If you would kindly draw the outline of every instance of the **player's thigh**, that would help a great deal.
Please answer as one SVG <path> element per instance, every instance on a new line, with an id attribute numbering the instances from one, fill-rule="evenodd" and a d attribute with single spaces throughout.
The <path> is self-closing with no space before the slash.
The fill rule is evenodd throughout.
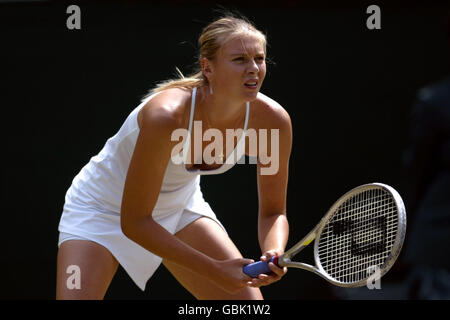
<path id="1" fill-rule="evenodd" d="M 222 260 L 238 258 L 242 258 L 242 255 L 223 229 L 213 220 L 206 217 L 201 217 L 178 232 L 176 236 L 181 240 L 198 250 L 215 259 Z M 214 300 L 225 299 L 242 299 L 251 300 L 263 298 L 259 289 L 255 288 L 247 287 L 235 294 L 231 294 L 223 290 L 210 281 L 205 281 L 205 279 L 189 270 L 178 265 L 164 260 L 163 263 L 178 281 L 193 295 L 198 299 L 210 299 Z"/>
<path id="2" fill-rule="evenodd" d="M 118 268 L 118 263 L 109 250 L 97 243 L 86 240 L 67 240 L 61 244 L 58 251 L 57 264 L 57 278 L 56 299 L 103 299 L 106 292 Z M 79 288 L 76 281 L 79 275 Z"/>

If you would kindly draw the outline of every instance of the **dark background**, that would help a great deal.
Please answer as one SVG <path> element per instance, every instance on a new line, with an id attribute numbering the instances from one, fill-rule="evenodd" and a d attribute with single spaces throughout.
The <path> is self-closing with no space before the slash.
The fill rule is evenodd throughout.
<path id="1" fill-rule="evenodd" d="M 3 135 L 2 170 L 0 299 L 54 299 L 56 278 L 57 230 L 66 192 L 74 176 L 119 128 L 126 117 L 155 83 L 173 76 L 177 65 L 185 74 L 192 71 L 197 53 L 197 38 L 204 26 L 216 17 L 219 6 L 205 1 L 129 2 L 29 2 L 9 3 L 0 1 L 0 64 L 2 125 Z M 294 142 L 290 164 L 288 211 L 291 233 L 288 247 L 310 230 L 338 197 L 358 184 L 381 182 L 394 186 L 408 201 L 407 188 L 408 181 L 402 158 L 409 143 L 410 109 L 419 88 L 448 74 L 450 58 L 444 31 L 449 8 L 444 2 L 434 1 L 392 3 L 351 1 L 335 3 L 306 1 L 244 2 L 222 1 L 226 9 L 236 9 L 255 23 L 268 37 L 268 55 L 274 63 L 268 65 L 268 73 L 261 91 L 277 101 L 289 112 L 293 125 Z M 202 177 L 203 194 L 245 257 L 258 259 L 256 165 L 238 165 L 223 175 Z M 105 299 L 193 299 L 162 266 L 148 283 L 143 293 L 120 267 Z M 325 281 L 305 271 L 291 270 L 283 280 L 262 290 L 267 299 L 336 299 L 335 295 Z M 69 4 L 78 4 L 81 9 L 81 30 L 68 30 L 66 9 Z M 381 30 L 366 29 L 367 7 L 377 3 L 381 9 Z M 383 284 L 395 283 L 401 275 L 394 271 L 383 278 Z M 385 289 L 372 293 L 377 298 L 396 298 Z M 299 258 L 309 260 L 307 252 Z"/>

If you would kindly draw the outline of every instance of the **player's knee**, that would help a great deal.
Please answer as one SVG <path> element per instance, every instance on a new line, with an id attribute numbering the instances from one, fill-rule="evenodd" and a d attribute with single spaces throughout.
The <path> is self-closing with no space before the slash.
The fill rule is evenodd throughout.
<path id="1" fill-rule="evenodd" d="M 69 299 L 73 300 L 80 299 L 103 299 L 103 298 L 118 267 L 118 263 L 107 249 L 97 244 L 87 241 L 81 241 L 73 242 L 67 241 L 60 246 L 58 253 L 56 299 Z"/>
<path id="2" fill-rule="evenodd" d="M 264 300 L 264 299 L 261 292 L 259 288 L 247 287 L 245 287 L 236 294 L 236 299 L 247 300 Z"/>

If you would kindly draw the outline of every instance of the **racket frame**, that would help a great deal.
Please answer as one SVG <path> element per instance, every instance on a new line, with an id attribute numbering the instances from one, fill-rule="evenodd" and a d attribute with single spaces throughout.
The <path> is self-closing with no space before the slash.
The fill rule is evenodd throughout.
<path id="1" fill-rule="evenodd" d="M 406 213 L 404 204 L 402 198 L 395 189 L 385 184 L 379 183 L 369 183 L 354 188 L 339 198 L 330 208 L 326 214 L 314 228 L 300 241 L 283 254 L 278 257 L 278 265 L 281 267 L 286 267 L 303 269 L 312 272 L 335 285 L 343 287 L 358 287 L 367 285 L 367 278 L 357 282 L 341 282 L 328 275 L 321 265 L 318 252 L 319 248 L 320 236 L 324 227 L 332 218 L 337 210 L 346 200 L 354 195 L 376 187 L 383 189 L 392 195 L 397 211 L 397 230 L 395 240 L 392 247 L 392 251 L 384 263 L 380 268 L 380 278 L 392 267 L 400 252 L 404 241 L 406 229 Z M 291 260 L 294 256 L 311 243 L 314 239 L 314 259 L 316 267 L 305 263 L 297 262 Z"/>

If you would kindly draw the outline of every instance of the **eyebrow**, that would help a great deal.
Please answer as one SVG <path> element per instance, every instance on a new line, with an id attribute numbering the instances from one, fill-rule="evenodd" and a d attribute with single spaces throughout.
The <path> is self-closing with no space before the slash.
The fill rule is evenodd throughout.
<path id="1" fill-rule="evenodd" d="M 244 52 L 240 53 L 235 53 L 229 55 L 231 56 L 247 56 L 248 54 Z M 258 53 L 255 55 L 264 55 L 264 53 Z"/>

